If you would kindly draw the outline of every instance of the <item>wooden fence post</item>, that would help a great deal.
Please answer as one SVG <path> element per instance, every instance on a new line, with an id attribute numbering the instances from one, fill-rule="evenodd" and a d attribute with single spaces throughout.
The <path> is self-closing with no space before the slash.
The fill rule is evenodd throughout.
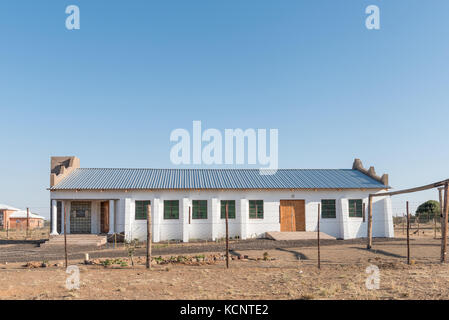
<path id="1" fill-rule="evenodd" d="M 410 218 L 409 207 L 409 203 L 407 200 L 406 204 L 407 220 L 407 264 L 410 265 L 410 241 L 409 237 L 410 229 Z"/>
<path id="2" fill-rule="evenodd" d="M 229 235 L 228 218 L 228 202 L 226 202 L 225 219 L 226 219 L 225 223 L 226 221 L 226 267 L 229 268 Z"/>
<path id="3" fill-rule="evenodd" d="M 146 256 L 146 268 L 151 270 L 151 206 L 149 203 L 147 206 L 147 237 Z"/>
<path id="4" fill-rule="evenodd" d="M 320 269 L 320 215 L 321 207 L 319 203 L 318 205 L 318 214 L 317 219 L 318 217 L 317 224 L 317 239 L 318 257 L 318 269 Z"/>
<path id="5" fill-rule="evenodd" d="M 66 208 L 64 205 L 64 241 L 65 259 L 65 266 L 67 269 L 68 265 L 68 261 L 67 244 L 67 219 Z"/>
<path id="6" fill-rule="evenodd" d="M 367 236 L 367 248 L 368 250 L 372 248 L 372 220 L 373 202 L 373 198 L 370 194 L 369 196 L 368 213 Z"/>
<path id="7" fill-rule="evenodd" d="M 447 181 L 444 187 L 444 204 L 443 215 L 442 236 L 442 245 L 441 258 L 441 262 L 444 263 L 446 262 L 447 246 L 448 221 L 448 212 L 449 206 L 448 208 L 449 196 L 448 191 L 449 187 L 449 183 L 448 185 Z"/>
<path id="8" fill-rule="evenodd" d="M 30 210 L 27 206 L 27 216 L 26 231 L 26 237 L 29 237 L 29 224 L 30 220 L 29 219 L 30 214 Z"/>
<path id="9" fill-rule="evenodd" d="M 440 211 L 440 233 L 442 237 L 443 227 L 443 219 L 444 213 L 443 215 L 444 210 L 443 197 L 443 192 L 444 188 L 440 188 L 438 189 L 439 193 L 439 197 Z"/>

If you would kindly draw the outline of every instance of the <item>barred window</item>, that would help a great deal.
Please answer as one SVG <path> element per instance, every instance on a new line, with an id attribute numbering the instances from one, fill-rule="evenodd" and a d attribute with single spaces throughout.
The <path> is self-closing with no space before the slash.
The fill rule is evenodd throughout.
<path id="1" fill-rule="evenodd" d="M 164 219 L 179 219 L 179 200 L 164 200 Z"/>
<path id="2" fill-rule="evenodd" d="M 323 199 L 325 200 L 321 200 L 321 217 L 324 218 L 336 218 L 336 200 L 334 199 Z"/>
<path id="3" fill-rule="evenodd" d="M 192 203 L 192 219 L 207 219 L 207 200 L 193 200 Z"/>
<path id="4" fill-rule="evenodd" d="M 231 219 L 235 219 L 236 215 L 235 204 L 235 200 L 221 200 L 221 219 L 225 219 L 226 217 L 226 203 L 228 206 L 228 218 Z"/>
<path id="5" fill-rule="evenodd" d="M 360 199 L 353 199 L 349 200 L 349 217 L 363 217 L 363 208 L 362 210 L 363 201 Z"/>
<path id="6" fill-rule="evenodd" d="M 135 201 L 135 220 L 146 220 L 147 218 L 147 206 L 151 204 L 151 202 L 149 201 Z"/>
<path id="7" fill-rule="evenodd" d="M 264 215 L 264 209 L 263 200 L 249 200 L 249 218 L 252 219 L 263 219 Z"/>

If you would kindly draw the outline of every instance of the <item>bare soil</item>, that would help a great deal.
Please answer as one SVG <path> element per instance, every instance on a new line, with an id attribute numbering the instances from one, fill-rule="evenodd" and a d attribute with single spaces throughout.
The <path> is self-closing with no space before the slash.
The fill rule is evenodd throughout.
<path id="1" fill-rule="evenodd" d="M 0 299 L 449 299 L 449 265 L 439 263 L 441 239 L 433 239 L 433 233 L 413 235 L 411 241 L 411 265 L 406 265 L 406 243 L 404 237 L 391 241 L 379 239 L 375 241 L 373 250 L 366 250 L 365 241 L 339 241 L 321 246 L 321 270 L 317 268 L 317 244 L 305 243 L 298 245 L 294 243 L 258 242 L 254 241 L 234 243 L 233 257 L 247 255 L 249 259 L 230 260 L 230 269 L 226 269 L 224 260 L 206 262 L 157 264 L 150 270 L 145 270 L 143 257 L 135 257 L 136 266 L 132 267 L 123 248 L 95 250 L 90 253 L 101 252 L 102 256 L 94 259 L 99 263 L 109 256 L 121 256 L 120 263 L 105 267 L 99 264 L 85 265 L 80 258 L 71 258 L 69 264 L 78 266 L 80 270 L 80 289 L 67 290 L 66 286 L 67 274 L 61 259 L 48 259 L 46 268 L 41 267 L 42 259 L 33 259 L 39 263 L 30 263 L 26 268 L 24 262 L 0 263 Z M 154 251 L 177 248 L 167 256 L 194 255 L 182 251 L 196 249 L 196 255 L 213 255 L 212 246 L 203 251 L 205 244 L 157 246 Z M 370 274 L 366 273 L 366 268 L 373 265 L 379 267 L 379 289 L 368 290 L 365 283 Z M 0 245 L 0 252 L 5 252 L 5 246 L 16 245 Z M 22 252 L 21 257 L 36 257 Z M 402 237 L 401 231 L 397 231 L 397 236 Z M 224 253 L 221 247 L 216 253 Z"/>

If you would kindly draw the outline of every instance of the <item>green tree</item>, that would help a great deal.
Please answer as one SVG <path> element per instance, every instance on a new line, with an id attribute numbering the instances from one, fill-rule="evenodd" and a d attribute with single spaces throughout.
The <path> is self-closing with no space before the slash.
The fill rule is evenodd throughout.
<path id="1" fill-rule="evenodd" d="M 416 211 L 416 215 L 420 217 L 427 217 L 432 220 L 434 216 L 439 217 L 441 213 L 440 209 L 440 205 L 438 201 L 430 200 L 423 203 L 418 207 Z"/>

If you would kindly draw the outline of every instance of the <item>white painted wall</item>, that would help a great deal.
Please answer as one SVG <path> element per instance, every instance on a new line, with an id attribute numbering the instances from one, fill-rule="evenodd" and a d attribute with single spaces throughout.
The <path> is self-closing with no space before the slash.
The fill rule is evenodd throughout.
<path id="1" fill-rule="evenodd" d="M 341 239 L 348 239 L 360 237 L 366 237 L 368 223 L 361 218 L 348 217 L 348 199 L 363 199 L 367 209 L 368 199 L 368 194 L 377 190 L 344 190 L 340 191 L 308 190 L 291 191 L 285 190 L 250 190 L 228 191 L 211 190 L 203 191 L 165 191 L 109 191 L 105 192 L 89 191 L 51 191 L 51 199 L 94 200 L 92 204 L 92 233 L 100 233 L 100 200 L 115 200 L 115 219 L 117 232 L 125 232 L 128 239 L 146 240 L 146 220 L 135 220 L 135 200 L 150 200 L 152 208 L 152 229 L 154 242 L 170 240 L 182 240 L 186 242 L 195 239 L 217 239 L 225 236 L 225 220 L 220 218 L 220 200 L 236 200 L 236 219 L 229 219 L 229 231 L 231 237 L 249 238 L 262 237 L 266 231 L 280 231 L 279 210 L 280 200 L 304 199 L 306 204 L 306 231 L 317 231 L 317 215 L 318 205 L 322 199 L 336 199 L 336 218 L 320 219 L 320 227 L 321 231 Z M 391 202 L 389 197 L 374 197 L 373 202 L 373 237 L 394 237 Z M 192 200 L 208 200 L 208 218 L 203 220 L 189 218 L 189 208 L 192 204 Z M 166 221 L 163 217 L 163 200 L 179 200 L 180 206 L 180 212 L 179 219 Z M 248 200 L 264 200 L 264 219 L 249 219 Z M 65 204 L 70 211 L 70 201 L 66 201 Z"/>

